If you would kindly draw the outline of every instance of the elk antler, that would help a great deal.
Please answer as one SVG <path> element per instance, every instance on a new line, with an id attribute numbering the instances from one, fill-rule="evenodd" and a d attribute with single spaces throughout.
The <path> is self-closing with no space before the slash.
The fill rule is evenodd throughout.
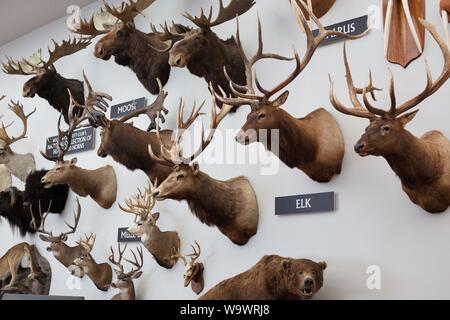
<path id="1" fill-rule="evenodd" d="M 7 146 L 9 146 L 16 142 L 25 138 L 27 138 L 26 133 L 27 135 L 28 123 L 28 119 L 36 110 L 36 108 L 31 112 L 27 115 L 24 114 L 23 105 L 18 102 L 13 102 L 12 99 L 9 105 L 9 109 L 15 113 L 17 117 L 21 120 L 23 124 L 23 128 L 22 132 L 19 136 L 15 137 L 10 137 L 7 133 L 6 129 L 13 124 L 12 123 L 6 126 L 2 122 L 2 126 L 0 129 L 0 140 L 4 141 Z"/>
<path id="2" fill-rule="evenodd" d="M 249 59 L 246 55 L 241 43 L 240 38 L 239 22 L 237 18 L 237 28 L 236 41 L 241 52 L 245 64 L 247 80 L 247 86 L 242 86 L 237 84 L 232 81 L 227 73 L 225 73 L 233 92 L 236 98 L 228 98 L 222 91 L 222 96 L 214 92 L 214 94 L 221 102 L 237 106 L 248 104 L 254 105 L 262 101 L 269 101 L 270 97 L 282 90 L 287 86 L 307 67 L 320 43 L 329 36 L 338 36 L 347 39 L 356 39 L 364 36 L 366 32 L 362 34 L 353 36 L 340 32 L 332 30 L 326 30 L 321 23 L 306 4 L 298 0 L 292 0 L 297 2 L 298 6 L 304 9 L 299 11 L 298 15 L 304 27 L 307 39 L 307 49 L 302 60 L 296 51 L 294 53 L 294 58 L 290 59 L 278 55 L 268 54 L 263 54 L 263 42 L 262 37 L 261 24 L 258 16 L 258 40 L 259 44 L 257 53 L 253 58 Z M 254 89 L 253 84 L 253 66 L 258 60 L 269 58 L 280 60 L 296 60 L 296 66 L 293 72 L 283 81 L 270 90 L 264 89 L 255 75 L 255 84 L 262 95 L 258 95 Z M 318 33 L 315 37 L 302 10 L 306 11 L 318 28 Z M 244 93 L 239 92 L 244 91 Z"/>
<path id="3" fill-rule="evenodd" d="M 220 5 L 219 12 L 215 20 L 212 22 L 212 13 L 213 7 L 211 6 L 208 16 L 205 15 L 203 8 L 201 9 L 201 13 L 199 17 L 195 17 L 188 13 L 187 12 L 183 14 L 184 17 L 191 21 L 196 25 L 201 28 L 210 28 L 221 24 L 235 18 L 237 16 L 241 15 L 251 9 L 255 4 L 255 0 L 231 0 L 230 4 L 225 8 L 223 4 L 223 0 L 219 0 Z"/>
<path id="4" fill-rule="evenodd" d="M 123 2 L 120 10 L 116 9 L 115 7 L 111 6 L 104 0 L 103 0 L 104 6 L 107 12 L 118 19 L 126 23 L 133 21 L 135 17 L 142 13 L 146 8 L 153 4 L 157 0 L 129 0 L 129 3 Z"/>
<path id="5" fill-rule="evenodd" d="M 157 185 L 157 180 L 153 185 L 149 180 L 149 186 L 142 191 L 139 188 L 137 193 L 130 198 L 125 200 L 126 208 L 119 204 L 119 208 L 126 213 L 130 213 L 136 216 L 135 220 L 136 219 L 140 218 L 145 221 L 151 213 L 151 211 L 155 205 L 155 200 L 153 196 L 153 193 L 155 189 L 154 185 Z"/>

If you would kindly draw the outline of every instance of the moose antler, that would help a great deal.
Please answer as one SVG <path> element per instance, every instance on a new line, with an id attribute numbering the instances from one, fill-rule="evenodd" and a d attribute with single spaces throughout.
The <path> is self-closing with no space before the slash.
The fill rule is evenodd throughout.
<path id="1" fill-rule="evenodd" d="M 367 118 L 371 119 L 376 117 L 395 118 L 413 108 L 440 89 L 445 82 L 450 78 L 450 50 L 447 46 L 444 39 L 441 38 L 434 25 L 420 18 L 420 21 L 433 37 L 440 47 L 444 58 L 444 64 L 442 72 L 436 81 L 433 81 L 429 65 L 425 59 L 427 82 L 425 89 L 418 95 L 397 107 L 397 101 L 395 91 L 395 80 L 391 71 L 390 92 L 391 105 L 389 110 L 380 109 L 372 105 L 367 96 L 368 91 L 371 86 L 371 82 L 366 88 L 363 88 L 362 92 L 364 105 L 366 109 L 363 108 L 361 103 L 357 99 L 350 70 L 345 45 L 344 48 L 344 62 L 346 67 L 347 77 L 347 82 L 352 103 L 355 108 L 347 108 L 337 98 L 334 88 L 334 84 L 330 76 L 330 100 L 333 106 L 339 111 L 343 113 L 359 117 Z"/>
<path id="2" fill-rule="evenodd" d="M 263 45 L 261 24 L 258 16 L 258 50 L 256 54 L 253 58 L 249 59 L 246 55 L 243 49 L 240 38 L 239 22 L 237 18 L 237 28 L 236 41 L 241 52 L 244 62 L 246 70 L 247 82 L 246 86 L 239 85 L 233 82 L 226 71 L 224 70 L 235 98 L 226 97 L 222 90 L 222 95 L 215 92 L 213 93 L 221 102 L 232 105 L 237 106 L 249 104 L 253 107 L 257 103 L 263 101 L 269 101 L 270 97 L 282 90 L 287 86 L 307 67 L 320 43 L 329 36 L 338 36 L 347 39 L 356 39 L 365 35 L 366 33 L 354 36 L 332 30 L 326 30 L 319 20 L 304 2 L 297 0 L 292 0 L 297 2 L 298 6 L 304 9 L 299 11 L 298 14 L 306 33 L 307 41 L 307 48 L 302 60 L 296 51 L 294 53 L 294 58 L 290 59 L 277 55 L 263 53 Z M 283 81 L 270 90 L 265 89 L 254 75 L 253 66 L 257 61 L 268 58 L 279 60 L 296 60 L 296 66 L 293 72 Z M 318 28 L 318 33 L 315 37 L 302 10 L 306 11 Z M 257 95 L 253 85 L 253 78 L 255 78 L 255 84 L 262 95 Z"/>
<path id="3" fill-rule="evenodd" d="M 113 16 L 107 12 L 101 9 L 99 14 L 93 14 L 89 21 L 83 18 L 79 17 L 79 23 L 77 26 L 73 26 L 69 27 L 70 31 L 77 34 L 88 36 L 92 39 L 100 35 L 110 32 L 111 27 L 110 20 Z M 105 29 L 97 29 L 96 24 L 96 18 L 100 19 L 98 18 L 105 19 L 105 21 L 99 21 Z M 115 20 L 113 24 L 117 23 L 117 18 L 114 18 Z"/>
<path id="4" fill-rule="evenodd" d="M 55 48 L 52 51 L 48 46 L 49 57 L 47 61 L 43 60 L 42 55 L 42 50 L 40 50 L 28 59 L 23 59 L 20 61 L 13 60 L 12 58 L 7 57 L 7 63 L 2 63 L 4 72 L 8 74 L 27 75 L 37 74 L 42 70 L 50 68 L 61 58 L 71 55 L 88 47 L 91 43 L 91 39 L 85 38 L 70 38 L 67 40 L 63 40 L 61 44 L 52 39 Z"/>
<path id="5" fill-rule="evenodd" d="M 107 12 L 118 19 L 125 23 L 133 21 L 135 17 L 142 13 L 142 12 L 157 0 L 137 0 L 135 1 L 131 0 L 127 3 L 123 2 L 120 10 L 114 7 L 109 5 L 105 0 L 103 0 L 104 6 Z"/>
<path id="6" fill-rule="evenodd" d="M 149 180 L 149 186 L 142 191 L 138 188 L 138 193 L 129 198 L 125 200 L 126 208 L 119 204 L 119 208 L 126 213 L 130 213 L 136 216 L 135 220 L 136 219 L 140 218 L 145 221 L 151 213 L 151 211 L 155 205 L 156 202 L 153 196 L 153 193 L 155 189 L 154 185 L 157 185 L 157 180 L 153 185 Z"/>
<path id="7" fill-rule="evenodd" d="M 27 138 L 26 133 L 27 135 L 28 123 L 28 119 L 36 110 L 36 108 L 31 112 L 27 115 L 24 114 L 23 105 L 18 102 L 15 102 L 11 100 L 9 105 L 9 109 L 15 113 L 18 118 L 22 121 L 23 127 L 22 131 L 20 135 L 16 137 L 10 137 L 7 132 L 6 129 L 12 125 L 12 123 L 5 126 L 3 122 L 0 131 L 0 140 L 4 141 L 7 147 L 16 142 L 25 138 Z"/>
<path id="8" fill-rule="evenodd" d="M 211 6 L 208 16 L 205 15 L 203 8 L 201 9 L 201 13 L 199 17 L 195 17 L 188 13 L 187 12 L 183 14 L 184 17 L 191 21 L 196 25 L 201 28 L 210 28 L 221 24 L 235 18 L 237 16 L 241 15 L 251 9 L 255 4 L 255 0 L 231 0 L 230 4 L 225 8 L 223 4 L 223 0 L 219 0 L 220 6 L 218 14 L 214 21 L 212 21 L 212 13 L 213 7 Z"/>

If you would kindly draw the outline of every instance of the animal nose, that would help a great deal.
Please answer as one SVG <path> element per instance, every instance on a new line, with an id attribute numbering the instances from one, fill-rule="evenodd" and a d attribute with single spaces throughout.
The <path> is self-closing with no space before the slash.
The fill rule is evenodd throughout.
<path id="1" fill-rule="evenodd" d="M 179 54 L 175 56 L 171 56 L 170 60 L 169 58 L 169 63 L 170 65 L 178 67 L 181 66 L 182 62 L 182 59 L 181 54 Z"/>
<path id="2" fill-rule="evenodd" d="M 244 135 L 242 131 L 241 131 L 236 135 L 235 140 L 236 138 L 236 142 L 241 143 L 243 142 L 243 139 Z"/>
<path id="3" fill-rule="evenodd" d="M 304 285 L 310 287 L 314 285 L 314 280 L 310 278 L 307 278 L 306 280 L 305 278 Z"/>
<path id="4" fill-rule="evenodd" d="M 160 191 L 158 190 L 156 190 L 153 194 L 154 197 L 158 197 L 160 195 Z"/>
<path id="5" fill-rule="evenodd" d="M 360 153 L 365 147 L 365 144 L 360 142 L 359 141 L 356 145 L 355 143 L 354 149 L 356 153 Z"/>
<path id="6" fill-rule="evenodd" d="M 104 56 L 105 52 L 104 48 L 101 46 L 97 46 L 96 51 L 96 53 L 97 57 L 102 58 Z"/>
<path id="7" fill-rule="evenodd" d="M 41 178 L 41 183 L 45 183 L 45 178 L 43 178 L 45 177 Z"/>
<path id="8" fill-rule="evenodd" d="M 30 93 L 30 89 L 28 88 L 24 88 L 23 91 L 23 97 L 28 97 Z"/>

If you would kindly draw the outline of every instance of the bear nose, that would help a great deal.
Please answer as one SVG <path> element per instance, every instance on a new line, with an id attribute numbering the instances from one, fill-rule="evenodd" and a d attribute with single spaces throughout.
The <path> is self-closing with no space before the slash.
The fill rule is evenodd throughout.
<path id="1" fill-rule="evenodd" d="M 304 285 L 309 287 L 314 285 L 314 280 L 310 278 L 307 278 L 306 280 L 305 278 Z"/>
<path id="2" fill-rule="evenodd" d="M 359 153 L 364 149 L 365 145 L 364 143 L 357 143 L 354 147 L 355 152 L 358 153 Z"/>

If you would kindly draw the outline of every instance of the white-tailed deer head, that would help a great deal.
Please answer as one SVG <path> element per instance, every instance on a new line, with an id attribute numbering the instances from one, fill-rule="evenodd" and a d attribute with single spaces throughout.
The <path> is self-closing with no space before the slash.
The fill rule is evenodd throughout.
<path id="1" fill-rule="evenodd" d="M 204 277 L 203 275 L 204 271 L 204 267 L 203 263 L 197 262 L 201 254 L 201 250 L 200 246 L 196 240 L 194 245 L 196 246 L 192 245 L 193 252 L 187 255 L 183 255 L 179 252 L 174 252 L 174 256 L 178 258 L 182 259 L 185 267 L 184 278 L 184 286 L 186 287 L 191 284 L 192 289 L 196 294 L 200 294 L 204 288 Z"/>

